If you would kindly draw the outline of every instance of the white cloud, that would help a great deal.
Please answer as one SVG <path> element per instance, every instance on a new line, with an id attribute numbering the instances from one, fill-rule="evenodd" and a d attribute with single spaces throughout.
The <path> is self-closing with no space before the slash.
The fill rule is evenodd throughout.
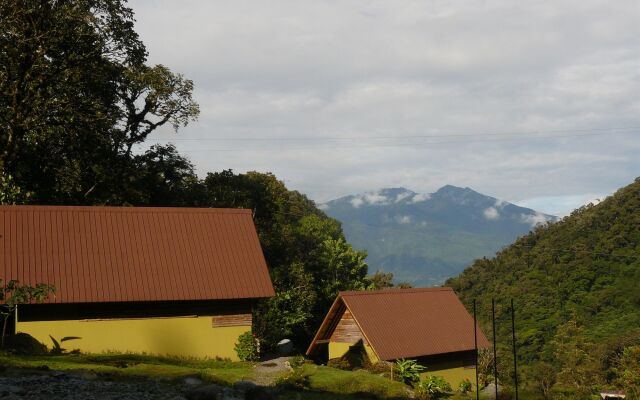
<path id="1" fill-rule="evenodd" d="M 494 206 L 495 208 L 500 209 L 501 209 L 508 204 L 508 202 L 498 199 L 496 199 Z"/>
<path id="2" fill-rule="evenodd" d="M 590 203 L 597 204 L 606 198 L 607 194 L 599 193 L 586 193 L 577 195 L 557 196 L 539 197 L 527 199 L 518 202 L 519 205 L 552 215 L 563 217 L 570 214 L 571 211 L 582 206 Z"/>
<path id="3" fill-rule="evenodd" d="M 401 216 L 397 216 L 396 219 L 398 223 L 403 224 L 410 224 L 412 220 L 411 216 L 407 215 L 403 215 Z"/>
<path id="4" fill-rule="evenodd" d="M 416 203 L 426 201 L 430 199 L 431 197 L 431 195 L 427 193 L 423 194 L 416 194 L 411 200 L 412 203 Z"/>
<path id="5" fill-rule="evenodd" d="M 405 191 L 398 194 L 395 199 L 395 203 L 398 203 L 411 196 L 412 194 L 413 193 L 409 191 Z"/>
<path id="6" fill-rule="evenodd" d="M 355 197 L 350 200 L 351 205 L 355 208 L 359 208 L 364 202 L 364 200 L 360 197 Z"/>
<path id="7" fill-rule="evenodd" d="M 537 214 L 528 215 L 522 214 L 521 217 L 523 221 L 524 222 L 529 224 L 533 227 L 537 226 L 537 225 L 546 223 L 548 220 L 546 216 L 544 214 L 540 213 L 535 213 Z"/>
<path id="8" fill-rule="evenodd" d="M 328 204 L 324 203 L 323 204 L 319 204 L 318 203 L 317 208 L 321 210 L 326 210 L 330 208 L 330 206 Z"/>
<path id="9" fill-rule="evenodd" d="M 384 205 L 389 203 L 389 199 L 387 197 L 383 195 L 379 192 L 368 192 L 363 194 L 363 197 L 365 201 L 369 204 L 374 205 Z"/>
<path id="10" fill-rule="evenodd" d="M 488 220 L 496 220 L 500 218 L 500 215 L 498 211 L 495 207 L 490 207 L 486 209 L 485 209 L 483 213 L 485 218 Z"/>

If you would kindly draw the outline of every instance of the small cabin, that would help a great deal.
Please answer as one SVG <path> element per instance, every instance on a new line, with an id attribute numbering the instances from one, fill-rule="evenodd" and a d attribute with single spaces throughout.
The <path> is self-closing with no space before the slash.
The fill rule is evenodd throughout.
<path id="1" fill-rule="evenodd" d="M 234 209 L 33 206 L 0 206 L 0 279 L 33 285 L 41 283 L 55 285 L 56 292 L 42 304 L 19 305 L 12 330 L 29 334 L 43 343 L 51 345 L 51 338 L 80 337 L 65 343 L 65 347 L 87 353 L 114 351 L 205 358 L 219 357 L 238 360 L 234 348 L 240 335 L 252 330 L 252 309 L 257 300 L 275 295 L 250 210 Z"/>
<path id="2" fill-rule="evenodd" d="M 307 355 L 317 357 L 323 354 L 329 359 L 338 359 L 359 347 L 372 363 L 402 359 L 414 359 L 427 368 L 425 374 L 443 376 L 454 388 L 466 379 L 475 383 L 475 360 L 478 349 L 490 347 L 488 341 L 451 288 L 423 288 L 419 289 L 399 289 L 340 292 L 330 309 L 307 351 Z"/>

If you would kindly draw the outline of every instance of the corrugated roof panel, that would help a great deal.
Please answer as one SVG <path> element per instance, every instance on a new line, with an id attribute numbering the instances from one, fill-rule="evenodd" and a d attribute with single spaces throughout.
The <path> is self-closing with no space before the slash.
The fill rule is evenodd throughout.
<path id="1" fill-rule="evenodd" d="M 163 300 L 191 300 L 271 297 L 274 292 L 250 211 L 237 209 L 102 207 L 24 206 L 0 206 L 0 278 L 6 282 L 15 279 L 27 284 L 50 283 L 56 287 L 57 294 L 49 302 L 64 303 Z"/>
<path id="2" fill-rule="evenodd" d="M 339 295 L 349 309 L 379 357 L 384 360 L 415 357 L 470 350 L 474 349 L 474 334 L 473 319 L 451 288 L 428 288 L 420 289 L 385 290 L 376 291 L 342 292 Z M 489 342 L 478 326 L 478 348 L 485 348 L 489 346 Z"/>

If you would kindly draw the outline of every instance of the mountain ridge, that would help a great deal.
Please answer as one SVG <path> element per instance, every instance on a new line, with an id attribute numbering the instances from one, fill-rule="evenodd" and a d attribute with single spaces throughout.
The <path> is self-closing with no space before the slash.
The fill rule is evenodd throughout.
<path id="1" fill-rule="evenodd" d="M 439 285 L 446 279 L 459 273 L 476 258 L 491 256 L 503 246 L 508 244 L 540 223 L 558 220 L 555 216 L 545 214 L 482 194 L 470 188 L 445 185 L 433 193 L 422 194 L 402 187 L 386 188 L 344 196 L 319 205 L 325 212 L 341 222 L 347 238 L 355 247 L 367 250 L 371 271 L 380 270 L 393 273 L 397 280 L 407 281 L 415 285 Z"/>

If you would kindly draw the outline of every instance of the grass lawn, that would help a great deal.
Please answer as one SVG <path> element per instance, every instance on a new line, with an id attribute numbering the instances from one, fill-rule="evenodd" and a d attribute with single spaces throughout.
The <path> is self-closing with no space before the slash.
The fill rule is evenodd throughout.
<path id="1" fill-rule="evenodd" d="M 107 374 L 125 377 L 147 377 L 172 379 L 189 376 L 196 376 L 206 381 L 229 385 L 239 380 L 250 379 L 254 376 L 254 369 L 252 363 L 209 360 L 202 360 L 158 357 L 132 354 L 78 355 L 17 356 L 0 354 L 0 365 L 4 365 L 23 368 L 38 368 L 46 365 L 50 369 L 67 371 L 76 370 L 88 370 L 101 374 Z"/>
<path id="2" fill-rule="evenodd" d="M 85 370 L 114 377 L 130 378 L 143 377 L 166 379 L 176 379 L 188 376 L 196 376 L 204 381 L 230 385 L 239 380 L 255 378 L 254 363 L 160 357 L 134 354 L 74 355 L 15 356 L 0 353 L 0 365 L 24 368 L 41 368 L 45 366 L 51 369 L 64 371 Z M 304 391 L 282 391 L 280 398 L 285 399 L 296 398 L 299 393 L 304 399 L 317 400 L 331 399 L 346 400 L 367 398 L 388 399 L 406 398 L 407 386 L 364 371 L 349 372 L 337 369 L 309 364 L 305 364 L 301 367 L 309 379 L 309 389 Z"/>
<path id="3" fill-rule="evenodd" d="M 310 392 L 305 394 L 304 399 L 323 399 L 327 398 L 344 399 L 368 398 L 387 399 L 394 399 L 407 398 L 408 390 L 408 386 L 362 370 L 350 372 L 328 367 L 309 364 L 302 365 L 305 375 L 309 376 Z M 329 393 L 334 397 L 325 397 Z"/>

